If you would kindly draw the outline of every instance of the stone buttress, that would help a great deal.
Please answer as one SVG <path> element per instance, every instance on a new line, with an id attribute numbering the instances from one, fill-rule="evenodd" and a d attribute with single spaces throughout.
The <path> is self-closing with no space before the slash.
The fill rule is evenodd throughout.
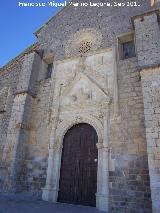
<path id="1" fill-rule="evenodd" d="M 26 174 L 25 160 L 27 147 L 27 142 L 30 128 L 31 128 L 30 124 L 32 105 L 32 101 L 35 96 L 36 92 L 35 83 L 41 60 L 40 56 L 37 53 L 33 52 L 24 57 L 24 60 L 20 74 L 18 83 L 13 104 L 12 109 L 7 135 L 7 142 L 4 148 L 3 156 L 3 160 L 8 168 L 8 175 L 5 182 L 5 190 L 14 192 L 24 190 Z"/>
<path id="2" fill-rule="evenodd" d="M 150 182 L 152 202 L 152 209 L 153 213 L 157 213 L 160 212 L 160 30 L 158 20 L 159 18 L 158 13 L 158 9 L 139 16 L 133 18 L 134 22 L 136 38 L 136 45 L 138 58 L 138 62 L 141 69 L 141 78 L 143 95 L 144 107 L 145 122 L 147 143 L 147 147 L 149 168 Z"/>

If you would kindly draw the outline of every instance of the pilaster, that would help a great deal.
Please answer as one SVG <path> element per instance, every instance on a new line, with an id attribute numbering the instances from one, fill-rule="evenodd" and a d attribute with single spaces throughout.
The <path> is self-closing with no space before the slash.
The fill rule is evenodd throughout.
<path id="1" fill-rule="evenodd" d="M 53 112 L 56 114 L 51 116 L 55 116 L 54 117 L 51 129 L 52 128 L 50 136 L 49 147 L 48 168 L 47 169 L 47 177 L 45 187 L 41 190 L 43 190 L 42 195 L 42 199 L 46 201 L 55 202 L 57 202 L 58 194 L 58 186 L 60 165 L 60 161 L 61 153 L 60 153 L 62 149 L 62 144 L 56 142 L 56 131 L 58 123 L 60 108 L 60 104 L 61 88 L 61 84 L 59 88 L 58 94 L 55 94 L 55 98 L 57 101 L 57 103 L 55 111 Z"/>
<path id="2" fill-rule="evenodd" d="M 101 211 L 103 211 L 108 212 L 109 210 L 109 109 L 107 109 L 105 114 L 104 117 L 104 128 L 103 143 L 99 143 L 97 144 L 98 152 L 99 159 L 98 160 L 99 165 L 98 166 L 98 187 L 96 196 L 97 204 L 97 208 Z"/>
<path id="3" fill-rule="evenodd" d="M 46 201 L 55 202 L 53 203 L 57 202 L 58 196 L 59 187 L 58 189 L 59 184 L 60 168 L 61 160 L 61 156 L 62 148 L 63 148 L 62 144 L 55 144 L 53 148 L 49 149 L 49 155 L 48 162 L 47 175 L 46 184 L 44 188 L 43 187 L 42 199 Z"/>
<path id="4" fill-rule="evenodd" d="M 119 102 L 118 87 L 118 54 L 117 56 L 118 50 L 118 41 L 116 37 L 114 40 L 114 41 L 112 49 L 114 62 L 114 115 L 113 119 L 117 119 L 119 116 Z"/>

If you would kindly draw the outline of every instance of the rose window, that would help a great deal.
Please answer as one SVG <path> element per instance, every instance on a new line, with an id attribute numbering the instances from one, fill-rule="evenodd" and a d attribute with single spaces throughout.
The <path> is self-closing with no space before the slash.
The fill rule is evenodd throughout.
<path id="1" fill-rule="evenodd" d="M 92 42 L 90 41 L 84 41 L 80 44 L 79 51 L 79 52 L 84 54 L 85 53 L 86 53 L 91 50 L 92 46 Z"/>

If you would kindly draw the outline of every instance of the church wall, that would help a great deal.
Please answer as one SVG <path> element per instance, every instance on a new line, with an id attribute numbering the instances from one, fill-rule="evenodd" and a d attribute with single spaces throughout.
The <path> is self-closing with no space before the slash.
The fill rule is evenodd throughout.
<path id="1" fill-rule="evenodd" d="M 144 111 L 140 72 L 139 67 L 138 60 L 142 62 L 144 60 L 135 57 L 134 58 L 118 62 L 118 79 L 119 101 L 119 118 L 115 119 L 113 109 L 113 102 L 111 106 L 110 135 L 111 161 L 109 175 L 109 202 L 110 212 L 115 213 L 122 213 L 126 212 L 139 213 L 145 212 L 150 213 L 151 209 L 150 188 L 145 131 Z M 52 21 L 38 33 L 38 41 L 40 45 L 39 49 L 44 50 L 44 56 L 48 52 L 53 52 L 56 59 L 65 59 L 68 46 L 68 42 L 72 39 L 73 34 L 84 28 L 95 28 L 102 36 L 101 45 L 97 48 L 101 49 L 112 46 L 115 37 L 124 33 L 132 31 L 133 29 L 130 17 L 149 9 L 149 1 L 143 1 L 144 7 L 135 8 L 131 8 L 127 10 L 122 8 L 112 8 L 107 9 L 101 8 L 98 10 L 94 8 L 75 8 L 67 7 Z M 54 78 L 50 79 L 45 79 L 46 73 L 46 65 L 43 61 L 41 67 L 36 85 L 32 85 L 36 90 L 36 96 L 32 101 L 32 105 L 31 124 L 29 132 L 29 139 L 27 142 L 27 146 L 25 163 L 26 167 L 25 189 L 37 196 L 41 196 L 42 188 L 45 184 L 46 179 L 49 139 L 51 130 L 49 125 L 51 113 L 51 108 L 53 101 L 50 97 L 52 96 L 50 92 L 51 91 Z M 13 94 L 17 84 L 18 75 L 22 65 L 18 64 L 12 71 L 0 76 L 0 87 L 11 87 L 9 99 L 7 97 L 7 108 L 6 112 L 0 113 L 0 123 L 2 134 L 0 141 L 0 148 L 5 142 L 7 128 L 14 98 Z M 6 174 L 2 170 L 3 166 L 0 170 L 0 180 Z M 65 80 L 65 74 L 62 73 L 61 79 Z M 0 152 L 0 160 L 1 158 L 1 150 Z M 71 58 L 73 55 L 69 55 Z"/>
<path id="2" fill-rule="evenodd" d="M 138 63 L 141 68 L 145 67 L 149 67 L 158 65 L 160 62 L 160 53 L 159 55 L 160 49 L 160 31 L 158 19 L 158 11 L 153 11 L 155 12 L 149 13 L 146 15 L 144 14 L 136 18 L 136 16 L 134 22 L 136 38 L 137 46 Z"/>
<path id="3" fill-rule="evenodd" d="M 0 145 L 4 144 L 5 140 L 5 133 L 7 130 L 7 128 L 11 111 L 12 107 L 13 97 L 14 99 L 14 93 L 16 89 L 16 85 L 18 81 L 18 76 L 21 69 L 21 63 L 20 63 L 12 67 L 10 71 L 4 71 L 1 73 L 0 74 L 0 115 L 1 125 L 2 125 L 0 129 L 3 133 L 4 137 L 3 139 L 3 135 L 0 139 Z"/>
<path id="4" fill-rule="evenodd" d="M 152 201 L 152 212 L 156 213 L 160 211 L 159 196 L 160 192 L 159 181 L 160 183 L 159 166 L 158 167 L 160 155 L 159 150 L 159 102 L 159 81 L 160 77 L 159 72 L 160 54 L 160 36 L 159 19 L 158 10 L 150 12 L 146 14 L 142 14 L 138 17 L 134 17 L 135 33 L 136 31 L 137 48 L 138 62 L 141 69 L 142 89 L 143 93 L 144 107 L 145 123 L 146 129 L 147 147 L 149 168 L 150 180 L 151 193 Z"/>
<path id="5" fill-rule="evenodd" d="M 50 79 L 46 79 L 48 80 L 43 80 L 38 82 L 37 85 L 37 95 L 36 99 L 34 99 L 32 110 L 30 136 L 28 141 L 26 161 L 27 174 L 26 183 L 26 187 L 28 191 L 37 196 L 40 196 L 42 192 L 42 187 L 44 187 L 46 179 L 47 160 L 48 158 L 48 145 L 49 135 L 48 124 L 49 106 L 49 102 L 50 82 L 51 84 Z"/>
<path id="6" fill-rule="evenodd" d="M 145 129 L 142 91 L 141 84 L 140 71 L 138 67 L 138 62 L 137 57 L 123 61 L 119 61 L 118 66 L 119 103 L 120 115 L 119 119 L 115 120 L 113 115 L 113 105 L 111 105 L 111 111 L 110 144 L 112 152 L 111 156 L 114 163 L 115 169 L 110 168 L 109 177 L 109 193 L 110 197 L 109 202 L 110 208 L 110 212 L 138 212 L 151 212 L 150 188 L 148 166 L 146 141 L 145 134 Z M 34 101 L 32 112 L 32 127 L 30 133 L 30 138 L 28 144 L 28 152 L 26 161 L 27 163 L 27 186 L 29 191 L 34 194 L 40 196 L 42 191 L 41 190 L 45 183 L 46 178 L 46 174 L 48 154 L 48 146 L 50 129 L 47 128 L 49 120 L 49 109 L 50 101 L 49 96 L 51 88 L 51 80 L 43 80 L 38 83 L 38 95 Z M 67 74 L 63 73 L 63 79 L 59 72 L 64 69 L 60 67 L 58 74 L 58 79 L 66 83 Z M 66 73 L 70 66 L 68 62 L 66 66 Z M 95 66 L 92 62 L 88 60 L 88 65 L 91 63 L 94 67 Z M 77 70 L 74 66 L 73 70 Z M 62 114 L 62 119 L 64 119 Z"/>
<path id="7" fill-rule="evenodd" d="M 62 59 L 65 57 L 66 47 L 68 42 L 76 32 L 81 30 L 85 28 L 93 28 L 101 32 L 102 36 L 102 40 L 101 44 L 99 48 L 111 47 L 115 36 L 119 36 L 119 35 L 133 30 L 131 19 L 130 17 L 134 16 L 150 9 L 150 0 L 137 0 L 136 2 L 141 4 L 143 6 L 137 7 L 121 7 L 99 7 L 98 9 L 95 7 L 75 7 L 71 6 L 65 8 L 55 17 L 42 29 L 38 33 L 37 31 L 38 41 L 41 49 L 45 52 L 53 52 L 56 60 L 58 59 Z M 128 2 L 128 0 L 123 0 L 123 2 Z M 89 0 L 87 1 L 81 1 L 84 2 L 90 2 Z"/>
<path id="8" fill-rule="evenodd" d="M 8 127 L 11 113 L 14 97 L 14 93 L 15 93 L 18 80 L 20 71 L 21 69 L 21 65 L 22 61 L 21 61 L 18 63 L 11 67 L 9 71 L 7 70 L 2 71 L 0 74 L 0 192 L 2 189 L 3 181 L 5 177 L 6 173 L 5 166 L 1 161 L 2 159 L 3 149 L 5 145 Z"/>
<path id="9" fill-rule="evenodd" d="M 118 77 L 119 97 L 119 101 L 120 115 L 121 117 L 119 121 L 111 121 L 110 138 L 112 150 L 112 159 L 115 159 L 115 171 L 109 171 L 110 208 L 110 212 L 151 212 L 151 208 L 150 187 L 148 166 L 146 141 L 145 134 L 145 127 L 143 105 L 143 100 L 141 84 L 140 71 L 138 67 L 138 63 L 137 58 L 134 58 L 123 61 L 119 61 Z"/>
<path id="10" fill-rule="evenodd" d="M 149 169 L 150 177 L 151 181 L 150 181 L 152 197 L 152 207 L 153 213 L 158 213 L 160 210 L 159 195 L 160 197 L 160 148 L 159 150 L 160 144 L 160 130 L 159 126 L 160 122 L 160 68 L 158 67 L 154 68 L 146 69 L 141 72 L 142 80 L 143 95 L 144 101 L 144 109 L 145 117 L 146 129 L 147 145 L 148 155 Z"/>

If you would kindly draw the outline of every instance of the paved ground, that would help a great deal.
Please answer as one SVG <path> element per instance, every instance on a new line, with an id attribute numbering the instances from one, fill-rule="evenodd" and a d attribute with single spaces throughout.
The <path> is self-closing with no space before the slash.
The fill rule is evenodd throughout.
<path id="1" fill-rule="evenodd" d="M 17 195 L 9 194 L 1 194 L 0 192 L 0 213 L 100 213 L 96 208 L 90 207 L 81 206 L 66 204 L 61 204 L 59 203 L 55 204 L 39 200 L 26 194 L 15 194 Z"/>

